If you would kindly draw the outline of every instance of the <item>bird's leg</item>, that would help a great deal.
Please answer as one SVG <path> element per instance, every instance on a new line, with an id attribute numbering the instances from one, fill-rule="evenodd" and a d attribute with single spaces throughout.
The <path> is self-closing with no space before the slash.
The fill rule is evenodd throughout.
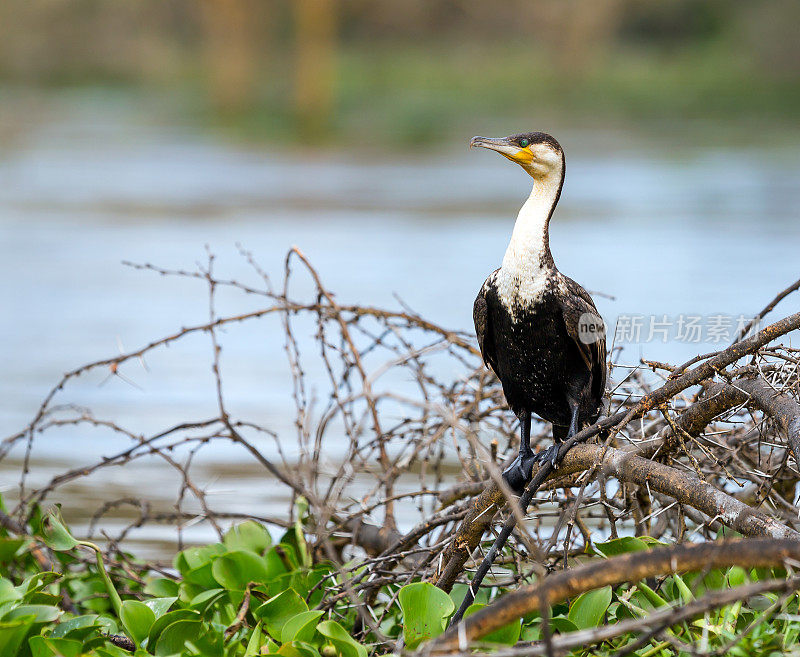
<path id="1" fill-rule="evenodd" d="M 530 444 L 531 416 L 529 412 L 525 412 L 521 422 L 520 432 L 521 430 L 521 440 L 520 444 L 519 455 L 523 457 L 527 457 L 533 454 L 533 451 Z"/>
<path id="2" fill-rule="evenodd" d="M 518 495 L 522 493 L 532 476 L 533 467 L 537 460 L 536 455 L 531 448 L 530 441 L 531 415 L 526 410 L 520 418 L 521 430 L 521 438 L 519 454 L 509 467 L 503 473 L 503 478 L 512 490 Z"/>
<path id="3" fill-rule="evenodd" d="M 562 442 L 569 439 L 579 431 L 579 416 L 580 404 L 569 399 L 571 414 L 570 424 L 565 436 L 563 435 L 563 427 L 559 427 L 562 432 L 556 432 L 556 425 L 553 425 L 553 432 L 554 444 L 536 455 L 536 460 L 541 463 L 551 462 L 553 469 L 557 469 L 560 462 L 559 453 Z"/>
<path id="4" fill-rule="evenodd" d="M 579 423 L 578 418 L 580 405 L 576 402 L 570 402 L 571 410 L 571 419 L 568 431 L 566 438 L 567 440 L 571 438 L 578 432 L 579 428 Z"/>

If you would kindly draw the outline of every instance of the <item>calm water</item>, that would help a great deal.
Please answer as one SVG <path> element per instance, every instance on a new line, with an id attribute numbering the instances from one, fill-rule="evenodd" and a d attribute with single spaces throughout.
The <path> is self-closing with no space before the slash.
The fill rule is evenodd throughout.
<path id="1" fill-rule="evenodd" d="M 251 277 L 234 244 L 241 242 L 278 281 L 288 247 L 301 246 L 340 301 L 397 307 L 396 294 L 424 316 L 453 329 L 471 329 L 471 303 L 486 274 L 499 264 L 518 208 L 530 189 L 528 176 L 497 156 L 464 148 L 410 157 L 280 153 L 231 147 L 173 127 L 159 126 L 140 114 L 81 107 L 23 129 L 0 155 L 0 354 L 0 429 L 3 437 L 24 426 L 51 385 L 71 367 L 133 348 L 208 316 L 203 284 L 161 277 L 122 266 L 121 261 L 148 262 L 171 268 L 192 268 L 205 258 L 205 244 L 218 255 L 217 272 L 228 277 Z M 619 315 L 752 314 L 800 274 L 800 150 L 761 151 L 727 148 L 671 153 L 652 145 L 591 148 L 579 134 L 559 135 L 568 155 L 567 181 L 552 228 L 552 249 L 561 269 L 589 288 L 615 297 L 596 300 L 610 327 Z M 216 414 L 207 337 L 201 336 L 148 359 L 148 370 L 133 362 L 123 372 L 136 386 L 100 375 L 79 380 L 61 400 L 87 405 L 142 432 Z M 231 331 L 225 342 L 225 376 L 231 409 L 294 436 L 280 325 L 267 323 Z M 237 465 L 241 454 L 220 447 L 202 475 L 219 508 L 267 513 L 285 508 L 285 492 L 264 482 L 261 471 Z M 146 472 L 123 468 L 71 488 L 68 506 L 87 514 L 97 501 L 141 491 L 141 476 L 147 476 L 149 496 L 166 504 L 178 487 L 172 475 L 148 464 Z M 88 463 L 119 445 L 73 430 L 36 443 L 32 481 L 41 483 L 65 466 Z M 643 357 L 679 362 L 714 345 L 658 340 L 628 347 L 622 360 L 632 363 Z M 0 464 L 3 489 L 16 485 L 16 459 Z M 151 529 L 137 537 L 153 545 L 165 536 Z M 784 302 L 782 314 L 800 309 L 800 296 Z M 223 311 L 252 307 L 223 300 Z"/>

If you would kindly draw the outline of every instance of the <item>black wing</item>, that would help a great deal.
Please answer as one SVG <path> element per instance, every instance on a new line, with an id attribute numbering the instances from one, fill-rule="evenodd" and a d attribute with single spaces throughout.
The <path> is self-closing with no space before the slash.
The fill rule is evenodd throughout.
<path id="1" fill-rule="evenodd" d="M 494 337 L 492 327 L 490 307 L 491 298 L 494 293 L 492 282 L 496 273 L 495 271 L 484 283 L 475 300 L 473 308 L 473 319 L 479 346 L 484 363 L 496 372 L 496 355 Z"/>
<path id="2" fill-rule="evenodd" d="M 586 290 L 573 280 L 566 276 L 560 275 L 561 281 L 564 285 L 566 294 L 558 295 L 562 308 L 563 317 L 569 336 L 574 342 L 592 376 L 592 398 L 600 406 L 606 383 L 606 361 L 607 357 L 605 327 L 592 299 Z M 586 321 L 592 317 L 596 318 L 594 340 L 586 334 Z M 581 326 L 583 317 L 585 322 Z"/>

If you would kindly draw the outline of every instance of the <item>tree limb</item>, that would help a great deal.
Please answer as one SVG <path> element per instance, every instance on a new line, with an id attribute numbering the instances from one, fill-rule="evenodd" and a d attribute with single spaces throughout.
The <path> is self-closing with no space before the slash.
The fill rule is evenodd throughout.
<path id="1" fill-rule="evenodd" d="M 766 327 L 754 335 L 718 352 L 693 369 L 676 376 L 654 391 L 646 395 L 629 411 L 621 411 L 582 430 L 561 447 L 563 453 L 577 443 L 584 441 L 606 429 L 613 427 L 617 430 L 667 401 L 684 390 L 715 376 L 719 371 L 743 357 L 756 351 L 775 339 L 800 327 L 800 313 L 796 313 Z M 463 566 L 478 544 L 504 499 L 497 485 L 491 484 L 473 502 L 469 512 L 443 556 L 441 565 L 436 576 L 436 585 L 446 591 L 450 590 L 457 577 L 463 572 Z M 560 469 L 559 475 L 564 475 L 564 471 Z"/>
<path id="2" fill-rule="evenodd" d="M 609 585 L 616 586 L 628 582 L 637 582 L 647 578 L 666 574 L 736 566 L 748 568 L 759 567 L 781 567 L 790 562 L 800 563 L 800 540 L 758 539 L 751 538 L 714 543 L 687 544 L 630 553 L 606 559 L 598 559 L 584 565 L 556 572 L 535 585 L 526 586 L 508 594 L 463 620 L 461 624 L 449 630 L 431 643 L 431 651 L 439 652 L 465 650 L 470 643 L 528 614 L 588 591 Z"/>

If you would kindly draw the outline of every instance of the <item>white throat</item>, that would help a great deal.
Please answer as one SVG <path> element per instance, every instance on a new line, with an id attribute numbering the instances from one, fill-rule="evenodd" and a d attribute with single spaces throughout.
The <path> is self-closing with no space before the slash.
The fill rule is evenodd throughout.
<path id="1" fill-rule="evenodd" d="M 522 267 L 528 268 L 534 264 L 538 266 L 541 262 L 548 248 L 548 226 L 550 213 L 558 191 L 559 181 L 547 180 L 554 176 L 549 176 L 544 180 L 534 184 L 531 194 L 519 211 L 508 247 L 504 256 L 502 266 L 510 269 Z"/>
<path id="2" fill-rule="evenodd" d="M 541 298 L 551 278 L 551 274 L 554 267 L 549 251 L 549 236 L 548 231 L 550 215 L 558 195 L 561 182 L 561 170 L 552 172 L 535 181 L 531 194 L 520 210 L 497 278 L 498 294 L 502 302 L 513 315 L 517 307 L 533 305 Z"/>

